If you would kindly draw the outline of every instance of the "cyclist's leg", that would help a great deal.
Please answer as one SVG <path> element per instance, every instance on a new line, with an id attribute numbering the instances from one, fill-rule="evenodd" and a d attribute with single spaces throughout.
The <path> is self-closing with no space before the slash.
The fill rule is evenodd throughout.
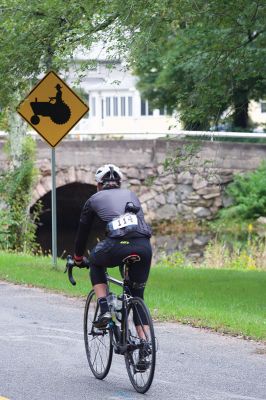
<path id="1" fill-rule="evenodd" d="M 149 273 L 152 253 L 149 239 L 143 238 L 131 238 L 123 241 L 123 238 L 111 239 L 109 238 L 97 244 L 98 245 L 91 251 L 90 261 L 91 280 L 101 308 L 101 312 L 107 309 L 106 303 L 107 290 L 105 270 L 106 267 L 114 266 L 120 264 L 122 259 L 131 253 L 136 253 L 140 255 L 141 260 L 130 267 L 129 274 L 130 281 L 132 282 L 131 293 L 134 296 L 144 298 L 144 289 Z M 140 337 L 145 337 L 145 333 L 144 333 L 137 316 L 135 316 L 135 324 L 140 327 L 138 328 Z M 138 312 L 133 313 L 136 315 Z"/>
<path id="2" fill-rule="evenodd" d="M 149 265 L 142 265 L 142 267 L 140 270 L 139 266 L 133 264 L 130 268 L 129 272 L 130 282 L 130 290 L 133 297 L 139 297 L 144 300 L 144 293 L 146 282 L 148 278 L 150 267 Z M 137 306 L 136 310 L 133 310 L 133 314 L 134 322 L 138 335 L 142 339 L 146 339 L 148 331 L 149 328 L 146 321 L 146 316 L 143 312 L 143 309 Z M 143 282 L 138 282 L 140 280 Z"/>
<path id="3" fill-rule="evenodd" d="M 148 239 L 135 239 L 132 244 L 137 254 L 140 255 L 140 261 L 135 263 L 131 265 L 129 269 L 130 289 L 131 293 L 133 297 L 139 297 L 144 300 L 144 293 L 150 270 L 152 253 L 150 243 Z M 138 334 L 140 338 L 146 340 L 147 335 L 149 327 L 147 326 L 146 316 L 143 312 L 142 308 L 137 307 L 133 314 L 134 322 Z"/>
<path id="4" fill-rule="evenodd" d="M 111 317 L 111 315 L 109 312 L 109 307 L 107 301 L 107 282 L 106 278 L 105 269 L 108 264 L 108 252 L 112 244 L 109 240 L 105 240 L 97 244 L 97 245 L 92 251 L 90 257 L 90 274 L 91 280 L 96 296 L 100 309 L 100 314 L 96 323 L 99 327 L 106 324 Z"/>
<path id="5" fill-rule="evenodd" d="M 143 347 L 140 348 L 134 363 L 135 367 L 135 371 L 142 372 L 148 371 L 151 366 L 151 360 L 153 356 L 153 348 L 152 346 L 154 333 L 150 316 L 144 303 L 139 300 L 133 300 L 132 304 L 133 318 L 133 323 L 135 326 L 137 334 Z M 134 250 L 140 257 L 140 261 L 130 265 L 129 270 L 129 277 L 130 281 L 129 286 L 132 297 L 138 297 L 144 300 L 144 294 L 146 283 L 148 279 L 150 270 L 152 253 L 150 243 L 148 239 L 133 240 Z"/>
<path id="6" fill-rule="evenodd" d="M 125 254 L 124 257 L 129 254 L 123 252 L 125 251 L 124 246 L 120 243 L 120 239 L 108 238 L 98 243 L 91 252 L 90 257 L 90 275 L 92 284 L 97 298 L 100 306 L 101 316 L 109 312 L 109 308 L 107 302 L 107 283 L 105 271 L 107 267 L 119 265 L 122 259 L 121 252 Z"/>
<path id="7" fill-rule="evenodd" d="M 94 264 L 90 264 L 90 274 L 91 280 L 96 297 L 100 310 L 97 318 L 94 322 L 94 326 L 97 328 L 102 328 L 106 326 L 110 320 L 111 316 L 107 300 L 107 285 L 105 272 L 105 268 L 101 266 L 98 266 Z"/>
<path id="8" fill-rule="evenodd" d="M 109 253 L 111 249 L 115 246 L 115 241 L 107 239 L 98 243 L 92 250 L 90 256 L 90 273 L 91 281 L 95 291 L 97 298 L 107 296 L 107 282 L 105 273 L 105 269 L 110 263 Z"/>
<path id="9" fill-rule="evenodd" d="M 98 266 L 94 264 L 90 264 L 90 276 L 92 285 L 95 292 L 96 296 L 97 299 L 106 298 L 107 294 L 107 284 L 105 272 L 105 268 L 101 266 Z M 101 311 L 103 311 L 102 308 L 101 306 Z"/>

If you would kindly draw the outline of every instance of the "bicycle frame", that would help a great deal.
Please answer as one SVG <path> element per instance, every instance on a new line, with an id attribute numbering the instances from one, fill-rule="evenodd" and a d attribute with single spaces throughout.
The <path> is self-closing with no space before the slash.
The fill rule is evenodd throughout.
<path id="1" fill-rule="evenodd" d="M 112 283 L 123 288 L 122 297 L 122 319 L 120 324 L 121 328 L 114 322 L 116 321 L 111 321 L 107 329 L 111 329 L 115 340 L 113 343 L 115 353 L 124 355 L 128 351 L 133 351 L 137 349 L 141 349 L 143 346 L 143 344 L 136 345 L 127 343 L 127 330 L 128 312 L 127 303 L 131 297 L 129 285 L 129 264 L 125 263 L 123 266 L 123 282 L 117 279 L 112 277 L 106 272 L 107 282 Z M 72 272 L 75 265 L 73 260 L 71 256 L 67 256 L 67 263 L 65 272 L 67 272 L 69 280 L 73 286 L 77 284 L 73 277 Z M 93 332 L 94 328 L 92 328 L 91 334 L 96 335 L 101 335 L 104 333 Z M 109 291 L 109 285 L 108 288 Z"/>
<path id="2" fill-rule="evenodd" d="M 126 324 L 127 318 L 127 303 L 130 296 L 128 293 L 131 293 L 127 283 L 129 282 L 128 273 L 129 267 L 126 263 L 123 266 L 123 277 L 124 275 L 123 282 L 117 279 L 112 277 L 106 272 L 107 281 L 123 288 L 122 297 L 122 319 L 120 324 L 121 330 L 113 320 L 109 325 L 109 328 L 113 330 L 114 335 L 115 339 L 114 348 L 115 353 L 124 355 L 128 351 L 137 349 L 137 347 L 129 349 L 128 345 L 126 342 L 126 338 L 127 328 Z M 109 292 L 109 286 L 108 289 Z"/>

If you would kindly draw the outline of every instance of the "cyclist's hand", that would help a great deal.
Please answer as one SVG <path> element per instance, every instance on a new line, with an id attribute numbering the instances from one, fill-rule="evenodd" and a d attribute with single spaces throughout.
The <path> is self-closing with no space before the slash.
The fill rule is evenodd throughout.
<path id="1" fill-rule="evenodd" d="M 79 267 L 80 268 L 89 268 L 89 262 L 88 258 L 84 256 L 82 257 L 81 257 L 74 255 L 74 257 L 73 257 L 75 265 Z"/>

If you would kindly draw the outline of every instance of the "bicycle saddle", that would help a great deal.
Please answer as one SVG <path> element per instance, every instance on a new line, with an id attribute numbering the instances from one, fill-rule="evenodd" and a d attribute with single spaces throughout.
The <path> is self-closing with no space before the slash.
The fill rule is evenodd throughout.
<path id="1" fill-rule="evenodd" d="M 132 264 L 136 262 L 140 261 L 141 258 L 140 257 L 138 254 L 132 254 L 128 256 L 123 259 L 122 262 L 125 264 Z"/>

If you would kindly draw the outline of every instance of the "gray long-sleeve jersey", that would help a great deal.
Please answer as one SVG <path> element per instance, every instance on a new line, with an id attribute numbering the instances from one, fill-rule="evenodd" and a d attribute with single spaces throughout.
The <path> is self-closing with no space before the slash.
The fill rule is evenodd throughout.
<path id="1" fill-rule="evenodd" d="M 94 218 L 98 216 L 102 222 L 104 222 L 106 227 L 108 223 L 125 213 L 125 207 L 128 202 L 132 202 L 135 206 L 140 207 L 140 209 L 137 214 L 138 225 L 127 227 L 106 233 L 110 237 L 151 237 L 151 228 L 145 221 L 143 211 L 138 197 L 131 191 L 127 189 L 109 189 L 107 190 L 102 190 L 96 193 L 87 200 L 81 213 L 80 221 L 75 246 L 75 255 L 82 255 L 85 249 L 87 237 Z"/>

